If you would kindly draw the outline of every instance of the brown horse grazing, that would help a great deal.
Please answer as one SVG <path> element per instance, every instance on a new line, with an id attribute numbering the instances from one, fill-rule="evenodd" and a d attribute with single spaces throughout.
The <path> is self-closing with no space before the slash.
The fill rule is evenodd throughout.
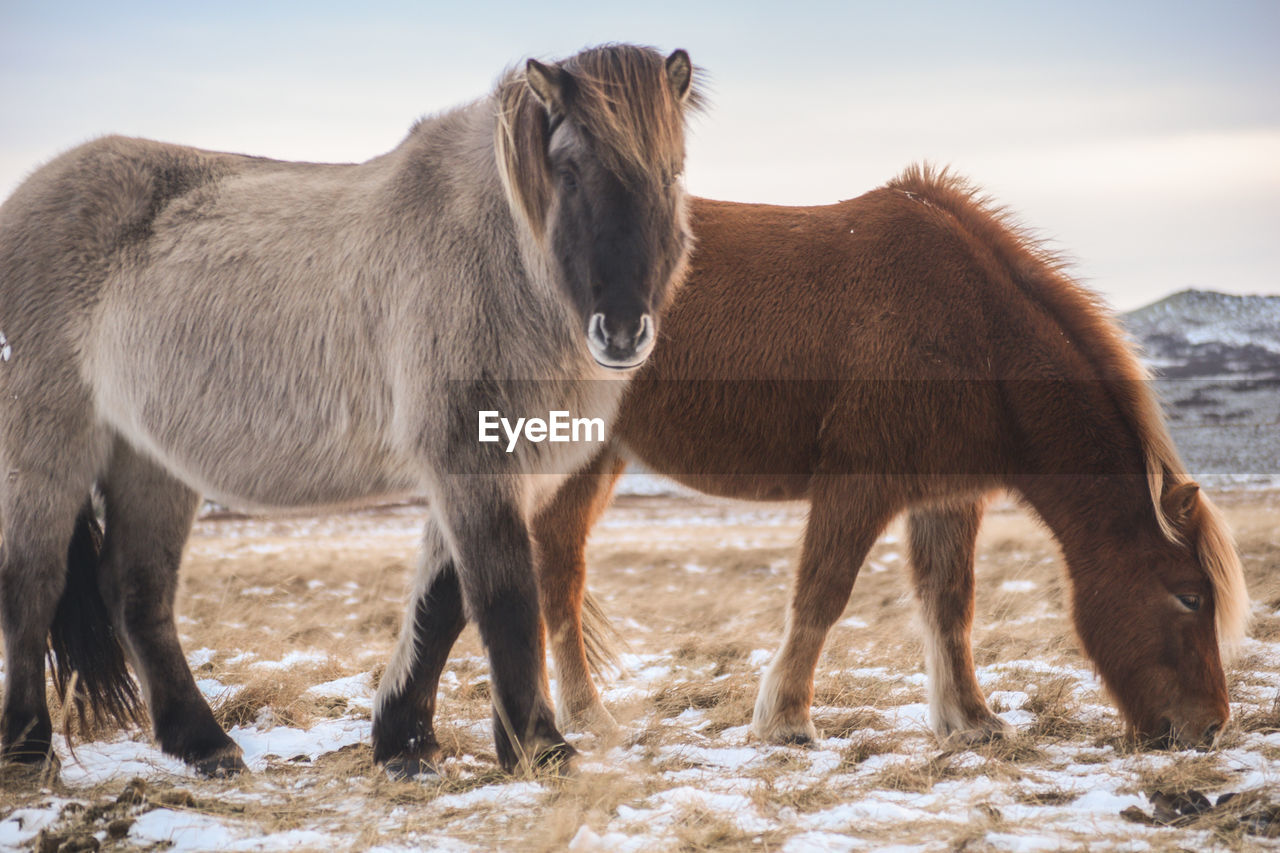
<path id="1" fill-rule="evenodd" d="M 1058 262 L 963 182 L 945 173 L 915 167 L 884 187 L 839 205 L 799 208 L 694 200 L 696 246 L 689 278 L 668 315 L 655 352 L 625 396 L 611 447 L 567 483 L 534 521 L 542 605 L 557 669 L 560 726 L 611 723 L 590 680 L 582 630 L 585 539 L 629 458 L 706 493 L 744 499 L 809 499 L 810 511 L 783 644 L 763 676 L 752 731 L 767 742 L 804 742 L 816 736 L 810 717 L 815 666 L 829 629 L 846 606 L 860 564 L 886 523 L 907 509 L 912 577 L 924 617 L 932 726 L 939 737 L 970 741 L 1000 734 L 1006 726 L 990 711 L 977 684 L 971 652 L 975 541 L 987 494 L 1004 488 L 1017 494 L 1047 523 L 1062 549 L 1073 585 L 1074 620 L 1080 638 L 1135 735 L 1186 744 L 1211 742 L 1230 714 L 1220 652 L 1243 633 L 1249 604 L 1237 555 L 1221 516 L 1183 469 L 1138 360 L 1094 297 L 1067 277 Z"/>

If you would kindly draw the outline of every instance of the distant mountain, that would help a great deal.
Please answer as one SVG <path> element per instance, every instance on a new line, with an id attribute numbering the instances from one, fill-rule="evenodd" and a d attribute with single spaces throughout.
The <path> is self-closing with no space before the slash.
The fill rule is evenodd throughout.
<path id="1" fill-rule="evenodd" d="M 1142 347 L 1144 358 L 1157 376 L 1157 386 L 1176 444 L 1192 473 L 1215 486 L 1275 486 L 1280 483 L 1280 296 L 1239 296 L 1188 289 L 1124 315 L 1120 319 L 1133 339 Z"/>
<path id="2" fill-rule="evenodd" d="M 1180 378 L 1239 375 L 1280 377 L 1280 296 L 1239 296 L 1199 290 L 1185 290 L 1123 315 L 1122 322 L 1130 333 L 1143 347 L 1146 360 L 1163 378 Z"/>

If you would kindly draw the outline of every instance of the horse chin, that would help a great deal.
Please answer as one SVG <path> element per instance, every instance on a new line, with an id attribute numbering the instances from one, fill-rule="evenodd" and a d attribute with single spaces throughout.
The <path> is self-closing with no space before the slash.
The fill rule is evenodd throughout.
<path id="1" fill-rule="evenodd" d="M 1177 747 L 1173 734 L 1174 729 L 1169 717 L 1161 716 L 1158 720 L 1146 722 L 1140 725 L 1130 725 L 1129 730 L 1130 737 L 1140 746 L 1150 749 L 1172 749 Z"/>
<path id="2" fill-rule="evenodd" d="M 617 362 L 610 360 L 605 360 L 593 354 L 593 357 L 597 364 L 610 370 L 621 372 L 635 369 L 643 365 L 647 357 L 642 357 L 630 362 Z"/>
<path id="3" fill-rule="evenodd" d="M 1222 728 L 1221 724 L 1200 727 L 1192 723 L 1177 725 L 1167 716 L 1161 716 L 1156 722 L 1144 726 L 1131 729 L 1132 736 L 1143 746 L 1150 749 L 1178 751 L 1195 749 L 1201 751 L 1206 751 L 1212 748 L 1216 742 Z"/>

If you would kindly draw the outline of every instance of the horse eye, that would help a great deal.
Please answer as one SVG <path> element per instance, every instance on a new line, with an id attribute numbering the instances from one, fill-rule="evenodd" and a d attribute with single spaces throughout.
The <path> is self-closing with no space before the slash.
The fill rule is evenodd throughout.
<path id="1" fill-rule="evenodd" d="M 1201 603 L 1201 599 L 1199 595 L 1178 595 L 1177 599 L 1188 611 L 1195 612 L 1199 610 Z"/>
<path id="2" fill-rule="evenodd" d="M 578 185 L 578 179 L 576 174 L 573 170 L 565 169 L 560 171 L 561 184 L 566 191 L 573 191 L 577 189 Z"/>

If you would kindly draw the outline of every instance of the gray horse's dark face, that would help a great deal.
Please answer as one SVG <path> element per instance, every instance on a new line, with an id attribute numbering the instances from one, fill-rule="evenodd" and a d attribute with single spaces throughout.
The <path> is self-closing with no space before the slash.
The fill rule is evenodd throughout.
<path id="1" fill-rule="evenodd" d="M 593 152 L 592 142 L 581 132 L 563 125 L 553 136 L 551 154 L 555 193 L 548 225 L 548 240 L 565 290 L 579 314 L 589 350 L 599 364 L 616 370 L 638 367 L 648 356 L 656 339 L 658 319 L 678 273 L 682 270 L 689 241 L 686 225 L 684 192 L 678 174 L 632 174 L 621 176 L 610 171 Z"/>
<path id="2" fill-rule="evenodd" d="M 679 179 L 683 166 L 684 110 L 698 99 L 692 90 L 693 69 L 686 51 L 677 50 L 663 60 L 647 49 L 609 49 L 589 50 L 557 66 L 528 60 L 525 79 L 533 98 L 507 107 L 504 164 L 509 188 L 548 250 L 559 284 L 577 311 L 590 354 L 602 366 L 621 370 L 639 366 L 650 353 L 658 333 L 658 318 L 674 283 L 683 273 L 689 245 L 685 194 Z"/>

